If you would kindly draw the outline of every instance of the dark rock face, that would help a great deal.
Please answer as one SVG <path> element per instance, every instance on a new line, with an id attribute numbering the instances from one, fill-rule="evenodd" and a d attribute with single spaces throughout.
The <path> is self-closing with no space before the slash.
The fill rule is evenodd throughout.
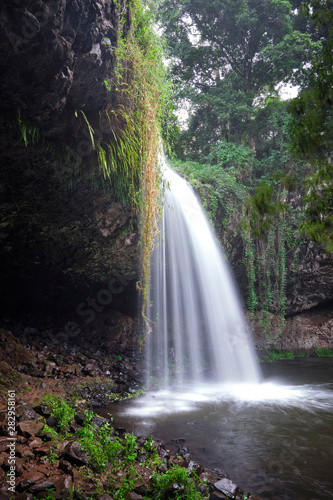
<path id="1" fill-rule="evenodd" d="M 84 106 L 86 114 L 97 113 L 105 106 L 109 96 L 103 81 L 110 77 L 114 64 L 113 50 L 117 42 L 117 34 L 120 12 L 124 12 L 129 26 L 129 13 L 126 0 L 120 0 L 117 5 L 113 2 L 90 0 L 53 0 L 46 2 L 39 0 L 3 0 L 1 13 L 0 64 L 1 74 L 5 76 L 1 84 L 1 90 L 4 108 L 10 111 L 19 107 L 25 116 L 43 127 L 43 131 L 48 135 L 59 135 L 63 138 L 65 133 L 73 133 L 74 110 L 79 110 Z"/>
<path id="2" fill-rule="evenodd" d="M 72 311 L 88 324 L 88 310 L 99 312 L 111 303 L 113 308 L 132 314 L 128 304 L 136 303 L 135 283 L 138 272 L 137 231 L 131 208 L 119 202 L 112 185 L 93 185 L 84 173 L 86 168 L 98 169 L 83 111 L 99 137 L 110 134 L 110 128 L 102 123 L 103 111 L 115 109 L 119 104 L 116 92 L 107 90 L 104 81 L 110 82 L 115 63 L 114 50 L 117 43 L 120 15 L 125 17 L 124 36 L 130 27 L 131 19 L 127 0 L 115 2 L 88 0 L 52 0 L 46 3 L 39 0 L 3 0 L 0 10 L 0 69 L 1 73 L 0 134 L 0 190 L 1 194 L 0 211 L 0 257 L 3 265 L 1 311 L 12 314 L 21 313 Z M 19 131 L 18 117 L 29 129 L 27 134 L 28 146 L 24 145 L 22 127 Z M 38 133 L 45 138 L 34 144 Z M 116 292 L 115 280 L 122 280 Z"/>

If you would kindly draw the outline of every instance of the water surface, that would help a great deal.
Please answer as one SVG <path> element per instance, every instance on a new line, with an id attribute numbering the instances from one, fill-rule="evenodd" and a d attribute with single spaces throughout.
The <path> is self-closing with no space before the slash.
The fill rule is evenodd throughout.
<path id="1" fill-rule="evenodd" d="M 177 450 L 177 445 L 171 439 L 184 438 L 192 457 L 208 468 L 224 469 L 243 489 L 268 499 L 333 499 L 333 359 L 297 359 L 262 365 L 265 377 L 263 384 L 191 385 L 162 389 L 137 399 L 115 404 L 99 412 L 110 412 L 114 418 L 115 425 L 121 425 L 141 435 L 151 435 L 162 438 L 170 449 Z"/>

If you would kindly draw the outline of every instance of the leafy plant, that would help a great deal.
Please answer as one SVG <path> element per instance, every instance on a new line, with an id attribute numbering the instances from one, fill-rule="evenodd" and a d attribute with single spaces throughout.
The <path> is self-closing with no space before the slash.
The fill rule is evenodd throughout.
<path id="1" fill-rule="evenodd" d="M 69 406 L 64 399 L 58 396 L 46 395 L 44 399 L 46 405 L 49 407 L 51 415 L 56 418 L 56 426 L 59 432 L 61 433 L 67 430 L 68 426 L 73 422 L 75 413 L 75 409 Z"/>
<path id="2" fill-rule="evenodd" d="M 316 351 L 317 356 L 322 357 L 332 357 L 333 355 L 333 349 L 331 349 L 326 347 L 322 347 L 324 348 L 317 348 Z"/>
<path id="3" fill-rule="evenodd" d="M 109 423 L 107 423 L 98 429 L 93 425 L 92 421 L 94 417 L 94 413 L 90 410 L 86 410 L 83 426 L 77 433 L 80 438 L 80 442 L 83 449 L 89 454 L 89 463 L 99 472 L 104 470 L 108 462 L 115 468 L 120 453 L 125 449 L 118 437 L 112 435 L 113 431 Z"/>
<path id="4" fill-rule="evenodd" d="M 263 361 L 268 362 L 272 362 L 277 361 L 283 359 L 294 359 L 295 355 L 292 351 L 285 351 L 278 349 L 271 349 L 273 350 L 269 351 L 267 355 L 262 358 Z"/>
<path id="5" fill-rule="evenodd" d="M 175 484 L 176 488 L 174 493 L 175 497 L 180 500 L 198 500 L 202 498 L 202 494 L 200 493 L 197 485 L 193 479 L 189 477 L 187 470 L 177 465 L 174 465 L 169 468 L 167 472 L 163 474 L 154 473 L 152 478 L 153 486 L 152 498 L 155 500 L 163 500 L 169 487 Z"/>

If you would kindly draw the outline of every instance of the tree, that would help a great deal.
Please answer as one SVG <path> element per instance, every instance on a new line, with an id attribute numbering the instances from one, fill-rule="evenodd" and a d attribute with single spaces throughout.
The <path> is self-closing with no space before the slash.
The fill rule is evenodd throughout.
<path id="1" fill-rule="evenodd" d="M 322 50 L 313 60 L 308 86 L 302 90 L 299 96 L 291 102 L 290 111 L 292 118 L 290 129 L 293 149 L 295 153 L 311 162 L 316 171 L 306 179 L 307 194 L 305 198 L 307 219 L 303 227 L 310 237 L 325 247 L 328 251 L 333 252 L 333 162 L 332 154 L 333 148 L 333 128 L 332 117 L 333 95 L 333 8 L 332 0 L 307 0 L 303 6 L 303 11 L 320 33 L 326 33 L 326 37 L 322 41 Z"/>
<path id="2" fill-rule="evenodd" d="M 299 82 L 304 76 L 304 66 L 318 49 L 319 44 L 311 41 L 310 35 L 293 30 L 293 16 L 291 2 L 284 0 L 209 0 L 204 3 L 198 0 L 184 0 L 180 2 L 173 0 L 163 0 L 159 10 L 160 20 L 165 32 L 172 60 L 172 70 L 179 87 L 179 98 L 187 98 L 193 103 L 193 110 L 188 132 L 185 136 L 189 152 L 193 158 L 201 159 L 209 154 L 212 147 L 223 139 L 229 142 L 246 143 L 253 149 L 255 148 L 253 115 L 255 98 L 263 94 L 271 92 L 278 82 Z"/>

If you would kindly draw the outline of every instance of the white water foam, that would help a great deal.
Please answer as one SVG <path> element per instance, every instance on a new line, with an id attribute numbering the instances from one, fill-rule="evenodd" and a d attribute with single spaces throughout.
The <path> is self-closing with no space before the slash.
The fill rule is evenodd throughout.
<path id="1" fill-rule="evenodd" d="M 269 381 L 258 384 L 241 383 L 237 384 L 208 384 L 176 386 L 148 393 L 136 400 L 132 400 L 130 406 L 124 409 L 123 414 L 143 418 L 155 417 L 186 412 L 194 412 L 208 405 L 226 403 L 234 403 L 240 406 L 277 406 L 281 408 L 296 408 L 310 412 L 319 410 L 333 411 L 333 384 L 305 385 L 284 385 Z"/>

